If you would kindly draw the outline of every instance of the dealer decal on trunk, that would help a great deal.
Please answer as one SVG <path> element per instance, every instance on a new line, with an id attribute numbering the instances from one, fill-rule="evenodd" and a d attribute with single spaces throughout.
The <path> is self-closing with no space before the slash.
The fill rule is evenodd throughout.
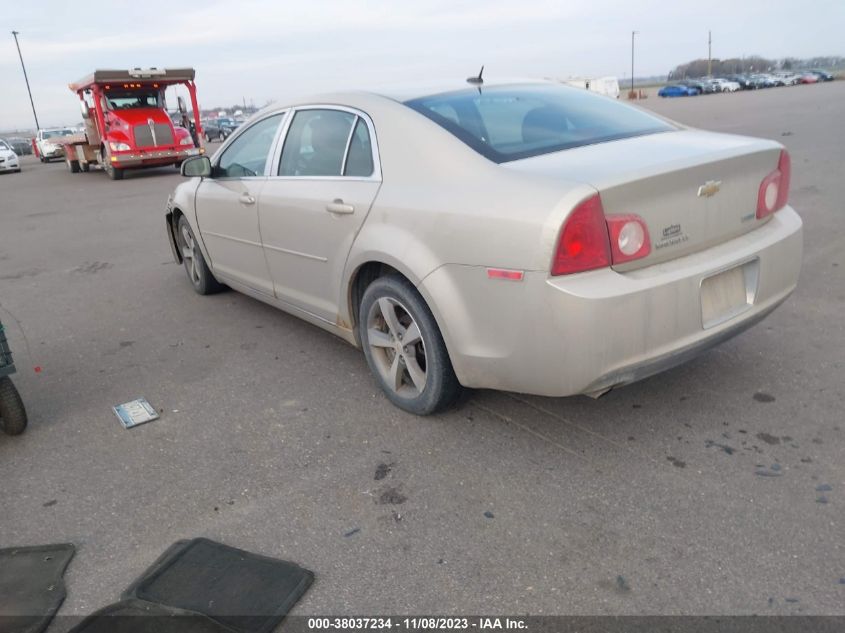
<path id="1" fill-rule="evenodd" d="M 688 241 L 689 237 L 683 232 L 680 224 L 673 224 L 663 228 L 660 239 L 654 246 L 656 250 L 670 246 L 674 246 L 682 243 Z"/>

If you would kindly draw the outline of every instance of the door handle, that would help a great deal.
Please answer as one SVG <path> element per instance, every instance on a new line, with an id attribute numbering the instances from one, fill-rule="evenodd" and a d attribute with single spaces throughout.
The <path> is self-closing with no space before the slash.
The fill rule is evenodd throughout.
<path id="1" fill-rule="evenodd" d="M 334 201 L 326 205 L 326 210 L 331 213 L 336 214 L 350 214 L 354 213 L 354 206 L 349 204 L 344 203 L 342 199 L 335 199 Z"/>
<path id="2" fill-rule="evenodd" d="M 255 197 L 254 197 L 248 193 L 243 193 L 239 198 L 239 202 L 244 205 L 251 205 L 255 203 Z"/>

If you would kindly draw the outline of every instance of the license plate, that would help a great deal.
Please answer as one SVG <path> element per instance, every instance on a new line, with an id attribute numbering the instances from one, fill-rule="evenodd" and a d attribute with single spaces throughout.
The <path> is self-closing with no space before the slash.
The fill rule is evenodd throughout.
<path id="1" fill-rule="evenodd" d="M 702 322 L 704 330 L 724 322 L 747 310 L 753 303 L 753 296 L 755 288 L 749 288 L 750 282 L 756 278 L 755 272 L 757 264 L 756 260 L 703 279 L 701 286 L 701 300 Z"/>

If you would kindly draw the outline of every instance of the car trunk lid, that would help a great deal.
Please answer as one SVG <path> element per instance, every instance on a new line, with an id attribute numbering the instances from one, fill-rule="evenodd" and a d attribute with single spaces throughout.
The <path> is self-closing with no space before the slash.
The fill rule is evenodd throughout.
<path id="1" fill-rule="evenodd" d="M 625 271 L 662 262 L 704 249 L 751 231 L 765 221 L 756 219 L 757 198 L 761 181 L 777 167 L 781 146 L 771 141 L 692 130 L 679 130 L 571 149 L 508 163 L 506 167 L 589 184 L 599 192 L 605 214 L 635 214 L 643 218 L 648 228 L 652 251 L 647 257 L 616 266 L 616 270 Z"/>

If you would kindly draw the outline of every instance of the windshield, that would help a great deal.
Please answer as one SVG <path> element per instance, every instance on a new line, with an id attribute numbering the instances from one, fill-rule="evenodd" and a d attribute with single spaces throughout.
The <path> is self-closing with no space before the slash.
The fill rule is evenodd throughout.
<path id="1" fill-rule="evenodd" d="M 474 88 L 413 99 L 404 103 L 438 124 L 488 159 L 499 163 L 596 143 L 673 130 L 674 128 L 660 119 L 606 97 L 580 89 L 552 84 Z"/>
<path id="2" fill-rule="evenodd" d="M 0 149 L 11 150 L 11 147 L 4 141 L 0 140 Z"/>
<path id="3" fill-rule="evenodd" d="M 105 95 L 109 110 L 120 110 L 140 108 L 159 108 L 159 91 L 149 91 L 115 92 L 110 92 Z"/>
<path id="4" fill-rule="evenodd" d="M 68 129 L 64 129 L 62 130 L 47 130 L 43 131 L 43 137 L 44 139 L 60 137 L 73 135 L 73 131 Z"/>

